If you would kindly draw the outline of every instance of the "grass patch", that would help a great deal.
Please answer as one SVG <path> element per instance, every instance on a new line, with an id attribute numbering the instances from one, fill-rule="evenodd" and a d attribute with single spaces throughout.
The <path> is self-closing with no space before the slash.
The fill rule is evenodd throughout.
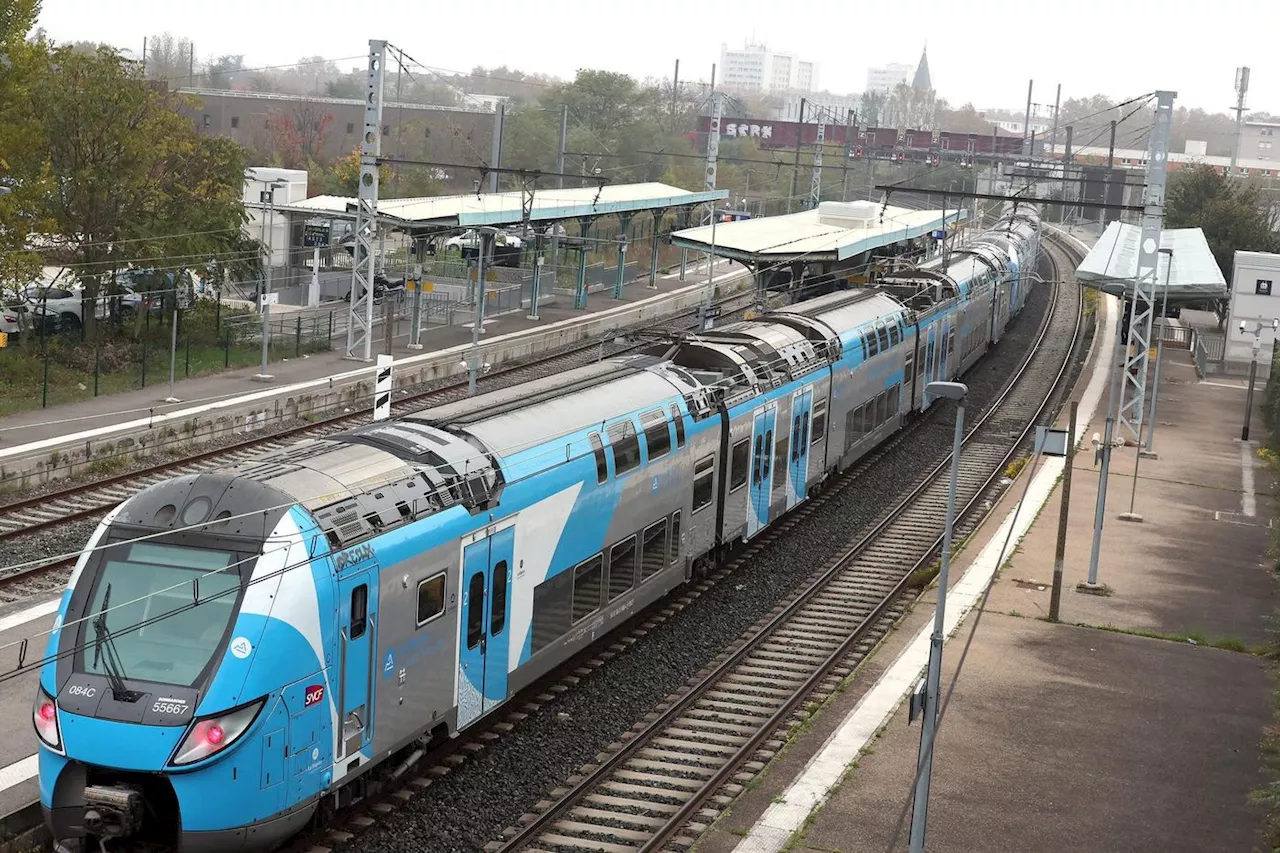
<path id="1" fill-rule="evenodd" d="M 1260 656 L 1268 656 L 1271 649 L 1267 646 L 1250 646 L 1237 637 L 1230 636 L 1218 637 L 1210 637 L 1199 632 L 1175 633 L 1168 633 L 1136 628 L 1125 628 L 1109 624 L 1100 625 L 1080 622 L 1065 622 L 1064 624 L 1108 632 L 1188 644 L 1223 650 Z"/>

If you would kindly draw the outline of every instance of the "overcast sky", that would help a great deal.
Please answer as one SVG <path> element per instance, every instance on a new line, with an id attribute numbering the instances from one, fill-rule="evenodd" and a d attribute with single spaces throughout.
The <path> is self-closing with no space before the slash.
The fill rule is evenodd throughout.
<path id="1" fill-rule="evenodd" d="M 449 3 L 438 0 L 383 0 L 371 4 L 322 0 L 222 0 L 208 4 L 160 0 L 44 0 L 40 23 L 55 41 L 93 40 L 141 51 L 143 37 L 165 31 L 194 39 L 198 57 L 243 52 L 250 67 L 283 64 L 314 54 L 340 60 L 341 68 L 360 65 L 369 38 L 386 38 L 425 65 L 456 70 L 499 65 L 569 77 L 580 67 L 608 69 L 638 76 L 668 76 L 679 58 L 682 79 L 707 79 L 724 41 L 734 47 L 753 37 L 775 49 L 818 62 L 820 86 L 835 92 L 861 92 L 869 64 L 915 63 L 926 40 L 935 89 L 954 105 L 1022 108 L 1029 79 L 1035 79 L 1034 101 L 1051 105 L 1060 82 L 1064 98 L 1102 93 L 1123 99 L 1165 87 L 1178 92 L 1177 104 L 1223 112 L 1234 104 L 1233 79 L 1237 65 L 1252 67 L 1248 108 L 1280 114 L 1280 50 L 1275 49 L 1280 16 L 1275 0 L 1219 0 L 1209 5 L 1188 0 L 1072 0 L 1050 3 L 1003 0 L 862 0 L 718 0 L 701 3 L 669 0 L 593 3 L 556 0 Z"/>

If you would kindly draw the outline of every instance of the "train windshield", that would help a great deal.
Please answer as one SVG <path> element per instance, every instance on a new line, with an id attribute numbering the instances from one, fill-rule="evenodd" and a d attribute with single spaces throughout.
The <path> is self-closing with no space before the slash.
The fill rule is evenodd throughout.
<path id="1" fill-rule="evenodd" d="M 241 578 L 237 555 L 230 551 L 139 542 L 107 548 L 81 632 L 82 670 L 107 676 L 192 686 L 209 663 L 236 612 Z"/>

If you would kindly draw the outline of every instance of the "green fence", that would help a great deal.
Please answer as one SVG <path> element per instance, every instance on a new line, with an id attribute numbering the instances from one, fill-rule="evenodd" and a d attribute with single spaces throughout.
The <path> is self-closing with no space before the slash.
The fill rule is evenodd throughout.
<path id="1" fill-rule="evenodd" d="M 78 331 L 58 333 L 28 329 L 0 349 L 0 416 L 168 383 L 171 372 L 175 380 L 260 364 L 262 324 L 257 313 L 224 310 L 213 304 L 203 303 L 177 314 L 177 334 L 175 339 L 173 317 L 153 314 L 115 325 L 104 323 L 88 341 Z M 330 349 L 334 319 L 333 311 L 270 317 L 270 360 L 275 361 Z"/>

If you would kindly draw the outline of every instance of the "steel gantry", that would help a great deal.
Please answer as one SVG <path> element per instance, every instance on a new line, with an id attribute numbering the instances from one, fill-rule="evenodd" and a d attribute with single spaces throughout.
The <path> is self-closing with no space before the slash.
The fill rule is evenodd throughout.
<path id="1" fill-rule="evenodd" d="M 373 319 L 373 284 L 375 269 L 374 239 L 377 232 L 378 170 L 381 142 L 381 126 L 385 72 L 386 41 L 373 39 L 369 43 L 368 69 L 366 87 L 364 130 L 361 141 L 361 161 L 354 233 L 355 239 L 347 336 L 346 357 L 371 361 L 371 330 Z"/>
<path id="2" fill-rule="evenodd" d="M 826 117 L 824 113 L 820 112 L 818 118 L 809 202 L 810 209 L 817 209 L 820 200 L 821 190 L 821 176 L 825 138 Z M 803 126 L 797 131 L 802 132 Z"/>
<path id="3" fill-rule="evenodd" d="M 1131 304 L 1127 347 L 1125 355 L 1119 422 L 1140 443 L 1145 399 L 1147 367 L 1156 301 L 1159 253 L 1163 222 L 1165 189 L 1173 103 L 1177 93 L 1170 91 L 1156 91 L 1155 125 L 1150 135 L 1148 164 L 1144 194 L 1137 270 Z"/>

